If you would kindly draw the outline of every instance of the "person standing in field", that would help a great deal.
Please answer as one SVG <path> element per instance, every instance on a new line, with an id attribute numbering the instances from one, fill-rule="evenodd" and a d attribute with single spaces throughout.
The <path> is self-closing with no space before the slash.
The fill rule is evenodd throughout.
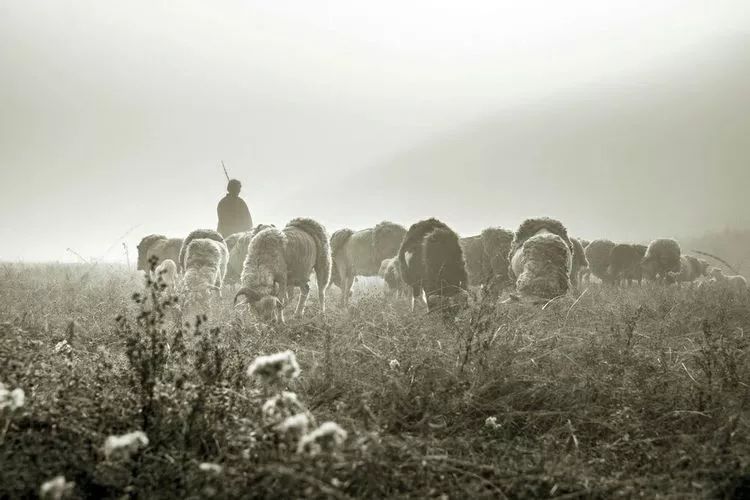
<path id="1" fill-rule="evenodd" d="M 240 180 L 232 179 L 228 183 L 226 196 L 221 199 L 217 207 L 218 223 L 217 231 L 225 238 L 232 234 L 251 230 L 253 225 L 251 216 L 246 203 L 239 195 L 241 188 Z"/>

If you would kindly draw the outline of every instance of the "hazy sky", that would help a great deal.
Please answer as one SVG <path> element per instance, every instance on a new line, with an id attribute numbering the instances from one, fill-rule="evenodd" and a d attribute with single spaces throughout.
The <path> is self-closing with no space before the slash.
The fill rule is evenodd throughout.
<path id="1" fill-rule="evenodd" d="M 419 216 L 439 215 L 461 232 L 474 232 L 491 223 L 515 227 L 525 215 L 559 215 L 576 235 L 643 238 L 670 230 L 676 235 L 750 221 L 725 199 L 738 196 L 740 181 L 750 180 L 750 154 L 747 150 L 750 74 L 747 70 L 750 12 L 745 1 L 575 1 L 557 2 L 327 1 L 114 1 L 4 0 L 0 2 L 0 260 L 74 260 L 68 246 L 88 258 L 122 259 L 122 234 L 132 250 L 141 235 L 156 232 L 179 237 L 195 228 L 216 226 L 215 206 L 226 188 L 219 160 L 240 180 L 255 221 L 283 224 L 294 216 L 314 216 L 333 230 L 344 225 L 357 229 L 387 218 L 408 225 Z M 691 193 L 698 192 L 706 178 L 719 178 L 701 202 L 707 215 L 691 226 L 681 221 L 614 218 L 580 200 L 596 189 L 608 168 L 621 170 L 633 160 L 639 178 L 608 197 L 612 214 L 622 215 L 625 205 L 639 199 L 644 176 L 679 179 L 683 163 L 700 153 L 732 152 L 690 167 Z M 388 189 L 391 180 L 368 192 L 369 179 L 413 169 L 424 174 L 434 170 L 443 181 L 426 183 L 412 200 L 407 189 Z M 687 116 L 671 95 L 692 84 L 697 75 L 702 83 L 698 102 Z M 660 134 L 658 163 L 648 156 L 654 143 L 637 134 L 620 144 L 618 123 Z M 668 197 L 650 207 L 662 214 L 678 213 L 689 198 Z M 611 139 L 611 149 L 597 151 L 596 177 L 591 162 L 579 160 L 593 157 L 589 145 Z M 575 181 L 560 186 L 551 170 L 572 169 Z M 541 192 L 511 195 L 514 183 L 543 186 Z M 470 210 L 478 193 L 494 197 L 491 212 L 483 205 Z M 704 141 L 706 125 L 721 122 L 721 130 Z M 473 168 L 471 176 L 461 176 L 467 157 Z M 565 148 L 565 164 L 552 161 Z M 586 137 L 593 128 L 607 135 Z M 648 128 L 662 119 L 665 128 Z M 639 114 L 628 116 L 631 103 Z"/>

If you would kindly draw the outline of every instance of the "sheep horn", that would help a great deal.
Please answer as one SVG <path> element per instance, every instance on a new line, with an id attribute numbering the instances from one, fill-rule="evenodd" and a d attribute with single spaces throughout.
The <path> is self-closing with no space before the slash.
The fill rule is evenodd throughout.
<path id="1" fill-rule="evenodd" d="M 242 287 L 236 294 L 234 300 L 234 304 L 237 305 L 237 300 L 240 296 L 244 296 L 248 303 L 253 303 L 258 301 L 261 297 L 259 293 L 247 287 Z"/>

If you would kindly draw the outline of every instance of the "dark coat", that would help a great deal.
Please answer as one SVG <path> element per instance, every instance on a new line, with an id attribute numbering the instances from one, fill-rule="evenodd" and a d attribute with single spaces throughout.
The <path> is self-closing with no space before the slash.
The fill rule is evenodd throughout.
<path id="1" fill-rule="evenodd" d="M 243 199 L 238 196 L 227 194 L 219 203 L 217 207 L 218 222 L 217 231 L 225 238 L 232 234 L 242 232 L 250 231 L 252 228 L 252 219 L 248 208 Z"/>

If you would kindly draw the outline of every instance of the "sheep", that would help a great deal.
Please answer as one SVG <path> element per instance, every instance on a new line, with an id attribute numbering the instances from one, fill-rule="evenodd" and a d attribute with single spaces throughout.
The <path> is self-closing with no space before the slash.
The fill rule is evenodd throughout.
<path id="1" fill-rule="evenodd" d="M 748 284 L 746 278 L 741 275 L 725 275 L 721 269 L 714 267 L 712 267 L 709 272 L 712 283 L 718 283 L 735 292 L 742 293 L 748 290 Z"/>
<path id="2" fill-rule="evenodd" d="M 676 281 L 681 283 L 686 282 L 691 282 L 705 275 L 704 265 L 695 257 L 687 255 L 682 255 L 680 258 L 680 269 L 679 273 L 672 273 L 672 276 Z"/>
<path id="3" fill-rule="evenodd" d="M 264 229 L 271 227 L 276 227 L 272 224 L 270 225 L 264 224 L 259 224 L 250 231 L 243 233 L 236 233 L 240 235 L 229 253 L 229 258 L 225 280 L 225 284 L 232 285 L 239 283 L 244 262 L 247 255 L 249 243 L 254 236 Z"/>
<path id="4" fill-rule="evenodd" d="M 572 266 L 572 255 L 568 246 L 560 236 L 552 233 L 540 233 L 528 238 L 517 251 L 513 260 L 514 273 L 517 275 L 516 288 L 521 297 L 535 301 L 539 299 L 549 300 L 567 293 L 571 286 L 570 279 L 570 274 Z"/>
<path id="5" fill-rule="evenodd" d="M 244 235 L 248 232 L 237 232 L 239 233 L 234 233 L 230 235 L 225 238 L 225 242 L 227 246 L 228 251 L 231 253 L 234 247 L 243 235 Z"/>
<path id="6" fill-rule="evenodd" d="M 704 277 L 708 276 L 708 271 L 711 266 L 710 265 L 707 261 L 701 258 L 697 258 L 699 273 L 699 275 Z"/>
<path id="7" fill-rule="evenodd" d="M 228 253 L 225 243 L 206 238 L 194 238 L 187 246 L 184 252 L 185 263 L 183 281 L 183 291 L 185 295 L 185 311 L 193 311 L 199 307 L 205 309 L 212 290 L 218 290 L 220 296 L 228 259 Z"/>
<path id="8" fill-rule="evenodd" d="M 604 282 L 610 282 L 608 271 L 610 264 L 610 258 L 611 252 L 615 246 L 615 243 L 607 239 L 594 239 L 585 249 L 585 255 L 589 264 L 589 272 Z"/>
<path id="9" fill-rule="evenodd" d="M 183 240 L 179 238 L 167 238 L 165 235 L 153 234 L 142 238 L 137 247 L 138 255 L 137 270 L 146 271 L 150 271 L 150 261 L 155 256 L 157 265 L 164 260 L 169 259 L 177 262 L 179 253 Z"/>
<path id="10" fill-rule="evenodd" d="M 615 284 L 620 284 L 624 279 L 630 286 L 633 280 L 637 281 L 639 285 L 642 283 L 643 274 L 641 266 L 641 261 L 645 255 L 647 248 L 643 245 L 621 243 L 614 246 L 610 252 L 609 259 L 609 265 L 606 272 L 609 281 Z"/>
<path id="11" fill-rule="evenodd" d="M 491 227 L 483 230 L 479 235 L 461 238 L 460 243 L 463 249 L 470 285 L 501 285 L 508 281 L 508 255 L 514 232 L 506 229 L 495 227 Z"/>
<path id="12" fill-rule="evenodd" d="M 251 239 L 241 275 L 241 289 L 236 293 L 234 301 L 236 305 L 239 297 L 244 297 L 254 311 L 265 320 L 272 319 L 285 323 L 283 308 L 288 297 L 288 287 L 299 287 L 301 292 L 294 316 L 301 316 L 304 312 L 305 303 L 310 291 L 309 281 L 310 275 L 314 270 L 316 275 L 321 312 L 325 313 L 325 295 L 331 276 L 332 261 L 328 235 L 324 227 L 313 219 L 299 218 L 291 221 L 281 230 L 271 227 L 262 230 Z"/>
<path id="13" fill-rule="evenodd" d="M 545 217 L 525 220 L 518 228 L 511 246 L 509 274 L 516 280 L 516 288 L 521 297 L 534 300 L 541 299 L 548 300 L 567 293 L 571 286 L 570 279 L 572 267 L 573 245 L 568 236 L 566 227 L 557 220 Z"/>
<path id="14" fill-rule="evenodd" d="M 680 263 L 681 251 L 679 243 L 676 240 L 667 238 L 654 239 L 649 245 L 641 264 L 643 271 L 644 277 L 650 280 L 666 281 L 668 283 L 673 283 L 676 275 L 680 274 Z"/>
<path id="15" fill-rule="evenodd" d="M 690 273 L 690 282 L 706 276 L 709 265 L 705 260 L 689 255 L 685 255 L 684 258 L 688 261 L 689 265 Z"/>
<path id="16" fill-rule="evenodd" d="M 177 284 L 178 277 L 177 264 L 171 259 L 165 259 L 154 270 L 151 275 L 152 280 L 157 282 L 161 281 L 167 291 L 174 291 Z"/>
<path id="17" fill-rule="evenodd" d="M 341 288 L 342 292 L 341 301 L 342 306 L 347 307 L 351 295 L 350 291 L 356 276 L 377 276 L 383 259 L 392 257 L 397 253 L 406 231 L 404 227 L 385 220 L 372 228 L 362 230 L 355 232 L 350 229 L 340 229 L 332 234 L 330 243 L 333 262 L 332 275 L 332 282 Z"/>
<path id="18" fill-rule="evenodd" d="M 395 256 L 382 261 L 378 274 L 384 281 L 386 285 L 386 296 L 406 296 L 407 290 L 402 278 L 401 270 L 398 256 Z"/>
<path id="19" fill-rule="evenodd" d="M 460 242 L 465 260 L 469 284 L 473 286 L 477 286 L 481 284 L 487 267 L 484 262 L 484 249 L 481 234 L 462 238 L 461 237 Z"/>
<path id="20" fill-rule="evenodd" d="M 468 285 L 468 277 L 464 258 L 458 235 L 444 223 L 436 219 L 432 218 L 413 224 L 406 233 L 398 252 L 398 259 L 404 283 L 411 289 L 411 311 L 415 311 L 415 300 L 418 296 L 423 299 L 429 311 L 440 309 L 451 313 L 468 301 L 466 289 Z"/>
<path id="21" fill-rule="evenodd" d="M 588 260 L 586 259 L 584 246 L 579 239 L 571 237 L 570 240 L 573 246 L 572 253 L 572 267 L 570 277 L 572 286 L 579 287 L 581 276 L 589 266 Z"/>
<path id="22" fill-rule="evenodd" d="M 179 270 L 185 270 L 186 251 L 189 244 L 195 239 L 210 239 L 223 244 L 226 249 L 226 243 L 223 237 L 216 231 L 208 229 L 198 229 L 191 232 L 184 240 L 180 248 L 177 262 Z"/>

